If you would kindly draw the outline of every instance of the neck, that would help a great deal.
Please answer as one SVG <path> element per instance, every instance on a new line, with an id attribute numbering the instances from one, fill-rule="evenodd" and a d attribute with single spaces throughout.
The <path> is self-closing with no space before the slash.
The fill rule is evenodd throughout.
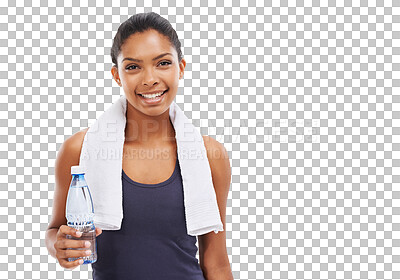
<path id="1" fill-rule="evenodd" d="M 149 116 L 144 114 L 133 107 L 128 102 L 127 106 L 126 115 L 125 140 L 125 144 L 132 145 L 138 145 L 145 146 L 145 145 L 153 147 L 173 142 L 175 141 L 175 130 L 170 120 L 169 115 L 169 109 L 160 115 L 156 116 Z"/>

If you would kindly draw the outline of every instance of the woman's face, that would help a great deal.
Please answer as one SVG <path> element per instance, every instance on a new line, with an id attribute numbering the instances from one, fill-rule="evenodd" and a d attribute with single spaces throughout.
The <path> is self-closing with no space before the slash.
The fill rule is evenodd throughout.
<path id="1" fill-rule="evenodd" d="M 150 29 L 142 33 L 135 33 L 128 38 L 121 47 L 120 53 L 118 57 L 118 70 L 114 66 L 111 71 L 117 83 L 122 86 L 128 101 L 134 108 L 147 115 L 157 116 L 165 112 L 169 107 L 173 101 L 177 93 L 179 82 L 183 75 L 186 63 L 184 59 L 179 64 L 177 53 L 174 47 L 170 42 L 168 38 L 154 29 Z M 168 90 L 162 95 L 160 101 L 154 100 L 148 101 L 138 94 L 143 93 L 156 92 Z"/>

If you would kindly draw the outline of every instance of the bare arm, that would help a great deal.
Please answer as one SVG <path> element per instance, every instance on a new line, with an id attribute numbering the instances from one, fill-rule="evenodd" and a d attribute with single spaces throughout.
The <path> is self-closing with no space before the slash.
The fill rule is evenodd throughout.
<path id="1" fill-rule="evenodd" d="M 67 221 L 65 215 L 65 211 L 66 201 L 71 180 L 71 166 L 75 165 L 79 165 L 79 161 L 81 149 L 85 132 L 83 131 L 79 131 L 65 140 L 58 152 L 55 164 L 55 186 L 52 210 L 52 216 L 46 232 L 46 245 L 49 252 L 54 258 L 55 256 L 54 243 L 56 234 L 61 225 L 66 225 Z"/>
<path id="2" fill-rule="evenodd" d="M 76 230 L 66 225 L 67 221 L 65 215 L 65 209 L 71 176 L 70 171 L 72 165 L 79 165 L 80 154 L 83 141 L 87 128 L 74 134 L 65 141 L 58 152 L 55 167 L 55 172 L 56 182 L 53 202 L 52 217 L 47 229 L 45 237 L 45 243 L 49 253 L 52 257 L 56 258 L 61 266 L 68 269 L 72 269 L 80 265 L 79 260 L 69 262 L 67 258 L 85 257 L 85 250 L 72 250 L 69 248 L 87 248 L 91 245 L 85 244 L 84 240 L 75 240 L 67 239 L 66 235 L 72 235 L 78 238 L 81 236 Z M 97 228 L 96 227 L 96 236 L 102 233 L 101 229 Z"/>
<path id="3" fill-rule="evenodd" d="M 231 178 L 231 169 L 228 154 L 224 146 L 217 141 L 210 137 L 206 136 L 204 139 L 211 170 L 213 183 L 216 194 L 221 220 L 223 224 L 224 231 L 216 233 L 212 232 L 198 236 L 199 244 L 200 265 L 202 269 L 205 279 L 210 280 L 233 280 L 233 277 L 227 253 L 226 242 L 226 210 L 227 198 L 229 193 Z"/>

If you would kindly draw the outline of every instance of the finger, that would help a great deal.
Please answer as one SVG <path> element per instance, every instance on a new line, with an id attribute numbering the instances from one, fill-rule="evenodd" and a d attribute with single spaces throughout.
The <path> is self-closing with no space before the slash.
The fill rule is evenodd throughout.
<path id="1" fill-rule="evenodd" d="M 66 234 L 73 236 L 77 238 L 80 238 L 82 236 L 82 232 L 80 232 L 73 228 L 66 225 L 62 225 L 61 227 L 60 225 L 59 232 L 63 235 L 68 235 Z M 61 236 L 58 237 L 62 238 Z"/>
<path id="2" fill-rule="evenodd" d="M 59 259 L 78 258 L 86 257 L 91 255 L 92 253 L 90 249 L 88 248 L 86 248 L 82 250 L 69 250 L 71 249 L 64 250 L 60 250 L 57 255 L 57 256 Z"/>
<path id="3" fill-rule="evenodd" d="M 68 269 L 72 270 L 76 268 L 78 266 L 82 264 L 83 264 L 83 260 L 82 259 L 78 259 L 74 261 L 69 262 L 67 259 L 63 259 L 62 261 L 61 259 L 60 265 L 65 268 Z"/>
<path id="4" fill-rule="evenodd" d="M 80 248 L 85 249 L 90 247 L 91 246 L 91 242 L 89 241 L 81 240 L 77 240 L 62 238 L 64 239 L 57 240 L 55 243 L 55 248 L 61 250 L 65 250 L 69 248 L 73 248 L 76 249 Z"/>

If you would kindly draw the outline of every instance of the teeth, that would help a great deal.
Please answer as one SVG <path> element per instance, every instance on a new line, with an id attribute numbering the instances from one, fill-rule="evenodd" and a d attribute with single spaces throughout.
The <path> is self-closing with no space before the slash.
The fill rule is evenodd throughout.
<path id="1" fill-rule="evenodd" d="M 163 94 L 165 92 L 158 92 L 160 93 L 152 94 L 147 94 L 149 95 L 142 94 L 143 97 L 148 98 L 154 98 L 159 96 Z"/>

